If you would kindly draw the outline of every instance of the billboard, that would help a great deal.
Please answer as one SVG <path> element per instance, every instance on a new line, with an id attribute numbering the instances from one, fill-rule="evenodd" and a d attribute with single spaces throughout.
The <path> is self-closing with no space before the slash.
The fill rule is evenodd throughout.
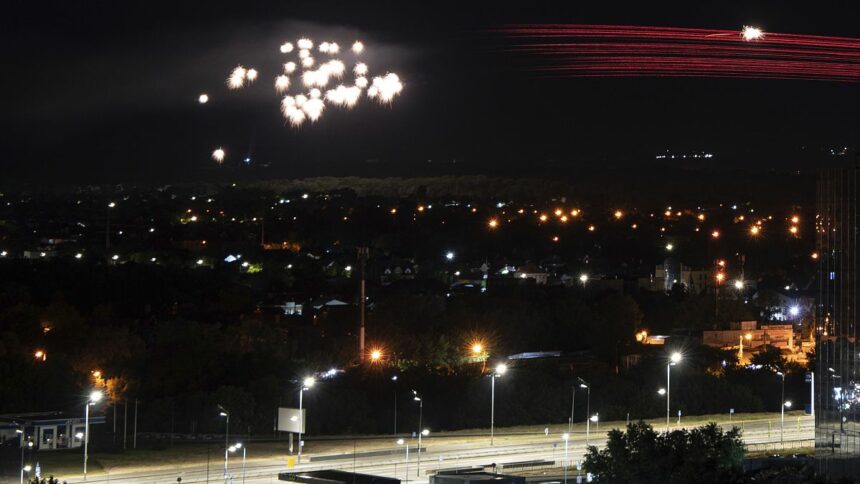
<path id="1" fill-rule="evenodd" d="M 304 433 L 306 409 L 289 408 L 279 407 L 278 412 L 278 421 L 277 430 L 280 431 L 298 433 Z"/>

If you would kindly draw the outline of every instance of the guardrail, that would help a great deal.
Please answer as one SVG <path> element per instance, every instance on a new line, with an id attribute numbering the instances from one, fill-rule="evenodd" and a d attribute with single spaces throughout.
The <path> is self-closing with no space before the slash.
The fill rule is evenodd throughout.
<path id="1" fill-rule="evenodd" d="M 782 442 L 762 443 L 747 444 L 746 447 L 748 452 L 774 451 L 795 449 L 808 448 L 814 448 L 815 444 L 814 438 L 810 439 L 803 439 L 787 440 Z"/>

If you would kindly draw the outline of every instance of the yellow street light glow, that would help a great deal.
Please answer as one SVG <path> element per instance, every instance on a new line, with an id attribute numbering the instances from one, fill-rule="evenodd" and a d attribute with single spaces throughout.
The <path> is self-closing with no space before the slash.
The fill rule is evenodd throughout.
<path id="1" fill-rule="evenodd" d="M 811 257 L 813 260 L 817 260 L 819 256 L 817 252 L 813 252 L 811 255 Z"/>
<path id="2" fill-rule="evenodd" d="M 791 222 L 794 224 L 798 224 L 800 220 L 799 216 L 795 215 L 791 217 Z"/>
<path id="3" fill-rule="evenodd" d="M 621 219 L 623 216 L 624 215 L 622 211 L 620 210 L 616 210 L 614 213 L 614 217 L 617 219 Z"/>
<path id="4" fill-rule="evenodd" d="M 750 333 L 746 333 L 744 337 L 748 341 L 752 339 L 752 334 Z"/>
<path id="5" fill-rule="evenodd" d="M 734 287 L 739 290 L 743 289 L 744 287 L 744 282 L 741 280 L 738 280 L 734 281 Z"/>
<path id="6" fill-rule="evenodd" d="M 542 222 L 544 222 L 548 220 L 548 216 L 546 214 L 542 214 L 539 216 L 539 220 Z"/>
<path id="7" fill-rule="evenodd" d="M 753 236 L 757 236 L 759 235 L 761 230 L 759 226 L 757 225 L 753 225 L 750 229 L 750 234 Z"/>
<path id="8" fill-rule="evenodd" d="M 588 227 L 588 231 L 593 232 L 597 229 L 596 228 L 594 225 L 589 225 Z"/>
<path id="9" fill-rule="evenodd" d="M 797 234 L 799 230 L 797 226 L 791 226 L 789 230 L 790 233 L 795 235 Z"/>
<path id="10" fill-rule="evenodd" d="M 556 209 L 554 212 L 555 216 L 557 216 L 558 217 L 562 215 L 563 211 L 560 209 Z"/>
<path id="11" fill-rule="evenodd" d="M 682 357 L 682 356 L 679 352 L 675 352 L 671 355 L 670 359 L 672 363 L 677 363 L 681 361 Z"/>
<path id="12" fill-rule="evenodd" d="M 491 219 L 490 221 L 489 219 L 488 226 L 491 228 L 495 228 L 497 227 L 499 223 L 497 219 Z"/>
<path id="13" fill-rule="evenodd" d="M 718 272 L 715 277 L 718 284 L 721 284 L 725 279 L 725 274 L 721 272 Z"/>
<path id="14" fill-rule="evenodd" d="M 580 210 L 578 209 L 572 209 L 570 213 L 571 216 L 575 217 L 579 216 L 580 212 Z"/>
<path id="15" fill-rule="evenodd" d="M 720 237 L 720 232 L 717 230 L 713 230 L 711 234 L 711 237 L 714 239 L 716 239 Z"/>
<path id="16" fill-rule="evenodd" d="M 315 383 L 315 379 L 312 377 L 307 377 L 303 379 L 303 385 L 305 388 L 309 388 L 313 387 Z"/>
<path id="17" fill-rule="evenodd" d="M 371 351 L 371 360 L 375 362 L 380 360 L 382 356 L 382 352 L 379 349 L 375 349 Z"/>
<path id="18" fill-rule="evenodd" d="M 566 223 L 568 221 L 568 217 L 566 215 L 562 215 L 560 218 L 560 220 L 561 222 Z"/>
<path id="19" fill-rule="evenodd" d="M 483 345 L 479 342 L 477 342 L 472 344 L 471 349 L 472 353 L 478 355 L 482 354 L 482 353 L 484 349 Z"/>

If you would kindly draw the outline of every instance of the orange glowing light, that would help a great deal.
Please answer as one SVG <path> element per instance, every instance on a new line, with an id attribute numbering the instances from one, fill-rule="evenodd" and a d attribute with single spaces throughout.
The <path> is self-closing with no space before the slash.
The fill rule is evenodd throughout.
<path id="1" fill-rule="evenodd" d="M 578 209 L 574 209 L 572 210 L 571 210 L 570 214 L 572 217 L 576 217 L 579 216 L 580 212 L 580 210 Z"/>
<path id="2" fill-rule="evenodd" d="M 697 219 L 701 221 L 704 221 L 705 219 L 705 215 L 703 214 L 698 214 Z"/>
<path id="3" fill-rule="evenodd" d="M 45 361 L 46 361 L 46 352 L 43 350 L 38 350 L 34 352 L 34 358 L 38 360 Z"/>
<path id="4" fill-rule="evenodd" d="M 425 207 L 423 206 L 418 206 L 417 209 L 418 212 L 423 212 L 425 209 Z"/>
<path id="5" fill-rule="evenodd" d="M 473 354 L 477 355 L 481 355 L 484 351 L 484 347 L 482 343 L 480 342 L 474 342 L 471 346 L 471 350 Z"/>
<path id="6" fill-rule="evenodd" d="M 750 234 L 753 236 L 757 236 L 759 235 L 761 230 L 759 226 L 757 225 L 755 225 L 750 228 Z"/>
<path id="7" fill-rule="evenodd" d="M 638 224 L 635 223 L 631 225 L 631 228 L 635 230 L 636 229 L 638 228 Z"/>
<path id="8" fill-rule="evenodd" d="M 390 211 L 391 214 L 395 214 L 397 213 L 397 209 L 396 208 L 392 208 Z"/>
<path id="9" fill-rule="evenodd" d="M 559 241 L 559 237 L 557 236 L 553 236 L 552 239 L 553 242 L 557 242 Z"/>
<path id="10" fill-rule="evenodd" d="M 377 349 L 373 349 L 370 354 L 371 360 L 372 362 L 376 362 L 380 360 L 382 358 L 382 354 L 381 350 Z"/>
<path id="11" fill-rule="evenodd" d="M 616 210 L 614 213 L 614 217 L 617 219 L 621 219 L 623 216 L 624 215 L 622 211 L 620 210 Z"/>
<path id="12" fill-rule="evenodd" d="M 799 230 L 797 226 L 792 226 L 789 228 L 789 232 L 792 234 L 797 234 Z"/>
<path id="13" fill-rule="evenodd" d="M 548 220 L 548 216 L 546 214 L 542 214 L 539 216 L 539 220 L 542 222 L 546 222 Z"/>
<path id="14" fill-rule="evenodd" d="M 811 257 L 813 260 L 817 260 L 819 258 L 819 254 L 817 252 L 813 252 L 811 255 Z"/>
<path id="15" fill-rule="evenodd" d="M 563 212 L 561 209 L 556 209 L 554 212 L 555 216 L 561 216 Z"/>
<path id="16" fill-rule="evenodd" d="M 726 265 L 726 261 L 721 259 L 717 261 L 717 265 L 721 267 L 725 267 Z"/>
<path id="17" fill-rule="evenodd" d="M 102 373 L 100 370 L 93 370 L 92 373 L 93 377 L 94 377 L 97 379 L 101 377 Z"/>
<path id="18" fill-rule="evenodd" d="M 596 228 L 594 225 L 589 225 L 588 227 L 588 231 L 593 232 L 597 229 Z"/>
<path id="19" fill-rule="evenodd" d="M 717 230 L 713 230 L 711 234 L 711 237 L 714 239 L 718 239 L 720 236 L 720 232 Z"/>
<path id="20" fill-rule="evenodd" d="M 490 221 L 489 219 L 488 226 L 491 228 L 495 228 L 497 227 L 499 223 L 497 219 L 491 219 Z"/>
<path id="21" fill-rule="evenodd" d="M 560 220 L 561 222 L 566 223 L 568 221 L 568 217 L 566 215 L 562 215 L 560 218 Z"/>
<path id="22" fill-rule="evenodd" d="M 798 224 L 800 220 L 799 216 L 795 215 L 791 217 L 791 222 L 794 224 Z"/>
<path id="23" fill-rule="evenodd" d="M 724 281 L 726 277 L 726 275 L 722 272 L 718 272 L 715 277 L 718 284 L 722 284 Z"/>

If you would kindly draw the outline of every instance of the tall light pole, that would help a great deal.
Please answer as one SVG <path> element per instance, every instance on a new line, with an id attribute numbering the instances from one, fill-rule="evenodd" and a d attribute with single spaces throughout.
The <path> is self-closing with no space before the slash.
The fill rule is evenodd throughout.
<path id="1" fill-rule="evenodd" d="M 421 453 L 422 435 L 426 432 L 422 429 L 423 425 L 423 399 L 414 389 L 412 390 L 413 396 L 413 400 L 419 403 L 419 415 L 418 438 L 417 461 L 417 476 L 420 477 L 420 463 Z"/>
<path id="2" fill-rule="evenodd" d="M 587 414 L 586 425 L 586 448 L 589 444 L 590 432 L 590 420 L 587 418 L 590 414 L 590 384 L 589 384 L 580 378 L 580 388 L 587 389 L 587 411 L 586 416 Z"/>
<path id="3" fill-rule="evenodd" d="M 781 377 L 781 418 L 780 439 L 781 443 L 783 442 L 784 430 L 784 413 L 786 406 L 784 391 L 785 375 L 782 371 L 777 371 L 776 374 Z"/>
<path id="4" fill-rule="evenodd" d="M 409 459 L 409 446 L 407 442 L 403 439 L 402 438 L 395 441 L 399 445 L 405 445 L 406 452 L 405 469 L 405 475 L 406 477 L 405 482 L 409 483 L 408 482 L 409 473 L 408 469 Z"/>
<path id="5" fill-rule="evenodd" d="M 229 435 L 229 429 L 230 413 L 221 405 L 219 404 L 217 405 L 220 410 L 219 416 L 226 418 L 225 433 L 225 442 L 224 463 L 224 467 L 223 476 L 226 483 L 227 478 L 228 468 Z"/>
<path id="6" fill-rule="evenodd" d="M 15 433 L 19 435 L 19 443 L 21 450 L 20 474 L 20 484 L 23 484 L 24 467 L 24 452 L 25 448 L 24 441 L 24 429 L 18 428 Z"/>
<path id="7" fill-rule="evenodd" d="M 241 448 L 242 450 L 242 480 L 243 484 L 244 484 L 245 480 L 246 458 L 246 448 L 241 442 L 233 445 L 228 448 L 229 452 L 233 453 L 237 452 Z"/>
<path id="8" fill-rule="evenodd" d="M 569 460 L 568 445 L 570 434 L 568 433 L 562 433 L 562 440 L 564 441 L 565 453 L 564 466 L 563 464 L 564 470 L 564 483 L 567 484 L 567 472 L 569 465 Z"/>
<path id="9" fill-rule="evenodd" d="M 491 426 L 490 430 L 491 434 L 491 446 L 495 445 L 494 444 L 494 406 L 495 384 L 495 380 L 505 374 L 507 370 L 507 366 L 503 363 L 499 363 L 496 367 L 494 371 L 491 375 L 491 417 L 490 415 L 491 422 Z"/>
<path id="10" fill-rule="evenodd" d="M 106 250 L 110 249 L 110 217 L 111 209 L 117 205 L 112 201 L 108 203 L 106 211 L 106 221 L 105 242 L 105 246 Z"/>
<path id="11" fill-rule="evenodd" d="M 575 398 L 575 393 L 577 386 L 577 385 L 573 384 L 572 387 L 571 413 L 570 414 L 568 429 L 568 433 L 569 435 L 572 431 L 572 423 L 574 418 Z"/>
<path id="12" fill-rule="evenodd" d="M 301 464 L 302 448 L 302 435 L 304 430 L 305 420 L 302 409 L 303 409 L 303 393 L 315 385 L 315 379 L 311 377 L 304 378 L 300 387 L 299 396 L 299 416 L 301 420 L 300 425 L 300 429 L 298 437 L 298 458 L 297 462 Z"/>
<path id="13" fill-rule="evenodd" d="M 85 424 L 84 447 L 84 453 L 83 470 L 84 480 L 86 480 L 87 473 L 88 455 L 89 429 L 89 407 L 96 404 L 98 402 L 103 398 L 102 392 L 97 390 L 91 392 L 87 400 L 85 408 Z"/>
<path id="14" fill-rule="evenodd" d="M 396 435 L 397 433 L 397 391 L 396 384 L 398 380 L 398 375 L 394 375 L 391 377 L 391 381 L 394 382 L 395 388 L 393 392 L 394 398 L 394 429 L 393 434 Z"/>
<path id="15" fill-rule="evenodd" d="M 671 356 L 668 364 L 667 365 L 667 372 L 666 401 L 666 430 L 668 434 L 670 427 L 670 370 L 672 365 L 675 365 L 681 361 L 682 355 L 678 352 L 674 352 Z"/>

